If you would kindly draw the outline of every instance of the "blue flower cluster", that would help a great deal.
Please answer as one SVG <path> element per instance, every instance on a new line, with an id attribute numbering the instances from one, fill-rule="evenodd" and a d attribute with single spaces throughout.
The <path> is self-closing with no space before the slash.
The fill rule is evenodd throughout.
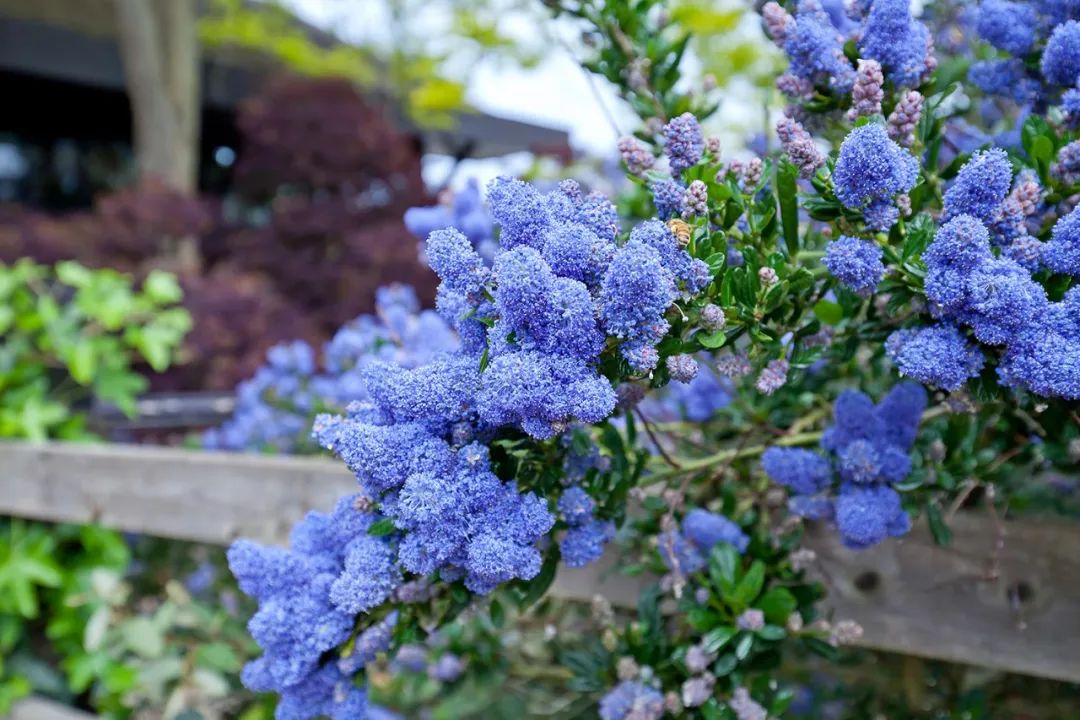
<path id="1" fill-rule="evenodd" d="M 746 551 L 749 544 L 749 538 L 738 525 L 722 515 L 699 508 L 694 508 L 687 513 L 682 522 L 681 528 L 669 530 L 660 534 L 658 538 L 658 547 L 662 561 L 671 570 L 680 576 L 685 577 L 706 567 L 708 556 L 713 547 L 722 541 L 731 545 L 741 554 Z"/>
<path id="2" fill-rule="evenodd" d="M 901 383 L 893 388 L 876 406 L 869 397 L 858 391 L 847 390 L 838 397 L 834 406 L 834 424 L 825 431 L 820 444 L 825 455 L 801 448 L 771 447 L 762 455 L 762 467 L 771 480 L 788 488 L 793 494 L 789 501 L 791 512 L 804 517 L 833 520 L 844 543 L 851 548 L 864 548 L 877 544 L 887 537 L 904 535 L 910 529 L 910 518 L 901 506 L 900 496 L 892 486 L 904 480 L 911 471 L 910 453 L 927 400 L 925 390 L 913 383 Z"/>
<path id="3" fill-rule="evenodd" d="M 484 205 L 479 183 L 475 178 L 470 178 L 464 189 L 447 197 L 446 201 L 434 206 L 425 206 L 409 208 L 405 213 L 404 220 L 407 229 L 422 242 L 434 231 L 450 227 L 456 228 L 466 236 L 481 256 L 490 263 L 496 248 L 493 222 Z"/>
<path id="4" fill-rule="evenodd" d="M 1011 167 L 1000 149 L 974 155 L 945 194 L 946 221 L 922 256 L 927 268 L 925 290 L 932 314 L 944 323 L 930 329 L 896 331 L 887 343 L 887 349 L 903 374 L 944 389 L 956 389 L 982 369 L 983 361 L 980 351 L 965 339 L 957 326 L 968 326 L 979 343 L 1004 347 L 997 371 L 1003 385 L 1024 387 L 1041 396 L 1080 399 L 1080 319 L 1075 315 L 1074 293 L 1051 303 L 1043 286 L 1031 276 L 1032 267 L 1012 258 L 1017 247 L 1031 246 L 1027 253 L 1058 272 L 1080 274 L 1080 216 L 1077 211 L 1057 221 L 1050 242 L 1040 249 L 1038 239 L 1020 236 L 1000 255 L 994 254 L 989 227 L 1005 225 L 1022 229 L 1023 223 L 1001 223 L 1003 215 L 1023 212 L 1015 195 L 1010 197 Z"/>
<path id="5" fill-rule="evenodd" d="M 859 295 L 868 296 L 875 291 L 884 273 L 884 266 L 882 262 L 882 249 L 873 241 L 842 235 L 839 239 L 828 243 L 822 262 L 825 267 L 845 286 Z"/>
<path id="6" fill-rule="evenodd" d="M 570 567 L 582 567 L 601 557 L 605 545 L 615 536 L 615 525 L 612 521 L 599 519 L 594 516 L 595 504 L 591 497 L 579 486 L 575 485 L 565 490 L 558 502 L 558 509 L 569 527 L 559 545 L 563 562 Z"/>
<path id="7" fill-rule="evenodd" d="M 635 371 L 649 372 L 660 359 L 655 347 L 670 329 L 664 315 L 681 293 L 698 294 L 712 280 L 708 266 L 685 252 L 673 232 L 663 222 L 651 221 L 635 227 L 624 245 L 615 243 L 618 230 L 614 207 L 600 195 L 583 196 L 576 183 L 565 183 L 547 196 L 524 182 L 500 177 L 490 185 L 490 206 L 500 229 L 500 250 L 489 274 L 463 237 L 451 230 L 435 232 L 429 240 L 430 263 L 442 280 L 437 307 L 460 330 L 467 349 L 486 350 L 491 364 L 483 376 L 478 406 L 482 418 L 494 424 L 518 423 L 534 437 L 551 437 L 573 419 L 596 423 L 612 412 L 615 398 L 609 382 L 597 373 L 595 365 L 609 337 L 621 341 L 621 354 Z"/>
<path id="8" fill-rule="evenodd" d="M 913 156 L 889 137 L 885 127 L 874 122 L 853 129 L 842 143 L 832 177 L 837 198 L 848 208 L 862 210 L 868 227 L 874 230 L 886 231 L 898 220 L 899 212 L 894 203 L 895 196 L 910 191 L 918 181 L 919 163 Z"/>
<path id="9" fill-rule="evenodd" d="M 665 139 L 664 150 L 673 173 L 677 174 L 697 164 L 702 158 L 704 151 L 704 138 L 701 127 L 692 113 L 685 113 L 674 118 L 662 128 Z"/>
<path id="10" fill-rule="evenodd" d="M 221 426 L 206 431 L 200 439 L 204 448 L 214 450 L 295 452 L 302 447 L 310 433 L 311 421 L 318 412 L 333 409 L 344 410 L 348 403 L 368 398 L 362 369 L 372 361 L 390 362 L 406 367 L 423 365 L 438 355 L 454 350 L 458 344 L 457 337 L 436 312 L 419 310 L 419 302 L 412 287 L 391 284 L 376 291 L 376 315 L 363 315 L 343 326 L 323 348 L 321 371 L 317 366 L 314 350 L 304 341 L 296 341 L 276 346 L 268 352 L 266 364 L 251 378 L 238 385 L 234 413 Z"/>
<path id="11" fill-rule="evenodd" d="M 373 402 L 354 406 L 347 416 L 319 416 L 314 433 L 322 445 L 337 454 L 356 475 L 366 496 L 379 503 L 382 511 L 404 535 L 397 549 L 396 563 L 407 572 L 426 576 L 438 571 L 444 580 L 463 578 L 468 589 L 484 595 L 501 583 L 517 578 L 530 579 L 540 571 L 540 556 L 533 544 L 552 529 L 554 521 L 545 500 L 531 493 L 519 493 L 513 483 L 500 480 L 491 470 L 488 446 L 474 440 L 455 444 L 473 434 L 478 369 L 472 357 L 455 357 L 410 370 L 387 365 L 371 366 L 368 383 Z M 366 594 L 359 595 L 364 605 L 368 603 Z"/>
<path id="12" fill-rule="evenodd" d="M 969 72 L 969 79 L 985 93 L 1011 98 L 1022 105 L 1053 102 L 1065 91 L 1064 102 L 1069 105 L 1068 93 L 1075 93 L 1080 73 L 1080 9 L 1072 1 L 1044 0 L 982 0 L 976 18 L 976 28 L 979 35 L 992 46 L 1010 56 L 979 61 L 973 64 Z M 1034 52 L 1042 53 L 1038 66 L 1024 62 Z"/>
<path id="13" fill-rule="evenodd" d="M 384 598 L 393 590 L 393 572 L 371 577 L 359 574 L 376 567 L 383 569 L 386 559 L 393 556 L 393 540 L 370 537 L 367 532 L 378 516 L 358 509 L 358 496 L 341 499 L 331 514 L 311 512 L 293 529 L 289 549 L 261 546 L 246 540 L 237 541 L 228 551 L 229 565 L 243 592 L 257 600 L 260 607 L 247 626 L 264 653 L 245 667 L 242 676 L 245 686 L 258 692 L 275 692 L 281 695 L 275 716 L 279 720 L 305 720 L 326 715 L 335 720 L 355 720 L 366 716 L 366 691 L 356 683 L 355 674 L 390 645 L 387 627 L 395 622 L 392 615 L 369 627 L 364 657 L 340 663 L 322 660 L 324 654 L 351 638 L 356 614 L 352 595 L 341 590 L 362 585 L 369 601 Z"/>
<path id="14" fill-rule="evenodd" d="M 815 85 L 821 85 L 842 94 L 850 92 L 855 82 L 855 70 L 845 56 L 843 49 L 844 38 L 818 0 L 799 0 L 793 17 L 784 25 L 782 38 L 773 37 L 782 46 L 790 61 L 790 73 L 795 76 Z"/>
<path id="15" fill-rule="evenodd" d="M 624 680 L 601 699 L 599 707 L 600 720 L 658 720 L 665 714 L 664 697 L 658 690 L 636 681 Z"/>
<path id="16" fill-rule="evenodd" d="M 887 78 L 900 87 L 917 87 L 936 66 L 933 54 L 932 38 L 926 26 L 912 18 L 909 0 L 873 0 L 865 19 L 859 44 L 860 56 L 878 61 L 883 69 Z"/>

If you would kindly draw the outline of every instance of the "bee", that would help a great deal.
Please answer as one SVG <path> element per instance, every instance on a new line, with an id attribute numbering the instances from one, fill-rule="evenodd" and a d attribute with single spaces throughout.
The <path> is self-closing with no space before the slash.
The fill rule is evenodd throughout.
<path id="1" fill-rule="evenodd" d="M 691 237 L 691 227 L 684 221 L 680 219 L 674 218 L 667 222 L 667 226 L 671 232 L 675 235 L 680 247 L 685 247 L 689 244 Z"/>

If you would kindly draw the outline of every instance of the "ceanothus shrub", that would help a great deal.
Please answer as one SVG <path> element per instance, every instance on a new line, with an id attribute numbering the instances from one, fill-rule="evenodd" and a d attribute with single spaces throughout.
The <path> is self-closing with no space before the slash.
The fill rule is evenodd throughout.
<path id="1" fill-rule="evenodd" d="M 602 720 L 785 717 L 795 696 L 777 666 L 805 650 L 831 657 L 863 631 L 849 619 L 832 619 L 803 530 L 807 521 L 831 528 L 840 543 L 857 550 L 892 541 L 924 521 L 938 539 L 948 535 L 944 510 L 1026 493 L 1019 478 L 1074 462 L 1080 433 L 1073 420 L 1080 389 L 1080 303 L 1076 196 L 1080 179 L 1070 71 L 1073 19 L 1056 4 L 985 2 L 976 11 L 977 33 L 998 51 L 1025 56 L 1011 96 L 1026 105 L 1019 140 L 1008 149 L 963 147 L 953 142 L 957 128 L 985 120 L 973 104 L 946 101 L 960 72 L 932 49 L 938 33 L 901 0 L 852 3 L 849 16 L 818 0 L 764 4 L 762 24 L 791 62 L 776 84 L 790 102 L 776 126 L 781 151 L 768 157 L 729 159 L 700 123 L 715 109 L 714 99 L 678 83 L 682 29 L 649 0 L 635 13 L 566 0 L 552 3 L 584 23 L 598 55 L 589 65 L 615 83 L 643 122 L 617 145 L 631 183 L 618 203 L 567 180 L 546 192 L 521 180 L 499 177 L 484 192 L 489 227 L 472 188 L 454 205 L 410 212 L 410 226 L 427 231 L 423 255 L 440 279 L 436 307 L 442 326 L 428 320 L 416 346 L 392 328 L 387 351 L 377 324 L 324 352 L 332 372 L 348 367 L 349 384 L 314 421 L 313 438 L 354 472 L 359 487 L 329 515 L 313 513 L 299 525 L 289 551 L 239 542 L 229 554 L 242 589 L 260 602 L 251 629 L 264 654 L 244 671 L 249 688 L 279 692 L 278 719 L 382 716 L 362 706 L 380 692 L 368 667 L 408 667 L 416 646 L 462 615 L 504 619 L 506 606 L 525 610 L 545 595 L 561 565 L 576 568 L 615 555 L 617 569 L 649 578 L 632 623 L 598 600 L 595 638 L 576 640 L 569 691 L 592 693 Z M 312 351 L 296 345 L 276 350 L 255 394 L 314 388 Z M 445 661 L 445 683 L 467 688 L 473 663 L 461 650 Z M 988 93 L 976 65 L 965 93 Z M 356 346 L 348 364 L 334 360 L 336 346 Z M 411 304 L 400 318 L 420 323 Z"/>

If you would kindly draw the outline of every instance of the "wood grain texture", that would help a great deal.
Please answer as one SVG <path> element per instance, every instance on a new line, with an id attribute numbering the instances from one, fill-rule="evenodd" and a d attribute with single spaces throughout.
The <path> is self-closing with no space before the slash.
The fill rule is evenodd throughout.
<path id="1" fill-rule="evenodd" d="M 842 547 L 829 527 L 810 527 L 806 546 L 818 553 L 817 572 L 830 591 L 825 603 L 836 619 L 853 619 L 864 627 L 862 646 L 1080 683 L 1080 529 L 1075 525 L 1030 520 L 1007 522 L 1004 547 L 997 554 L 997 578 L 988 577 L 997 537 L 989 518 L 960 515 L 951 522 L 955 537 L 950 547 L 936 547 L 925 527 L 917 527 L 907 536 L 858 553 Z M 239 455 L 140 446 L 0 443 L 0 513 L 51 521 L 93 522 L 118 529 L 170 538 L 224 544 L 239 536 L 285 544 L 290 526 L 310 509 L 330 510 L 337 498 L 356 489 L 355 481 L 339 462 L 323 459 Z M 583 569 L 561 568 L 551 592 L 559 597 L 587 601 L 600 593 L 617 605 L 631 607 L 648 579 L 620 576 L 613 554 Z"/>
<path id="2" fill-rule="evenodd" d="M 950 523 L 955 538 L 947 548 L 936 545 L 924 523 L 917 526 L 908 536 L 861 552 L 843 548 L 830 528 L 814 527 L 807 544 L 818 554 L 818 572 L 829 590 L 825 603 L 834 610 L 836 619 L 851 618 L 864 627 L 862 646 L 1074 682 L 1080 681 L 1080 534 L 1076 526 L 1060 522 L 1031 520 L 1005 523 L 1004 546 L 995 554 L 997 532 L 987 517 L 960 515 Z"/>
<path id="3" fill-rule="evenodd" d="M 29 697 L 15 703 L 8 715 L 4 716 L 4 720 L 94 720 L 96 716 L 47 699 L 35 697 Z"/>

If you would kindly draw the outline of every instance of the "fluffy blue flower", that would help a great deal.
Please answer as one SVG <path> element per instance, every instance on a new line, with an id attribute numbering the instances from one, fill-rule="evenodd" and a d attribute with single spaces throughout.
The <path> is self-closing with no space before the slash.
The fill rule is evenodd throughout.
<path id="1" fill-rule="evenodd" d="M 450 203 L 424 207 L 413 207 L 406 210 L 404 220 L 407 229 L 420 240 L 425 240 L 435 231 L 450 227 L 454 227 L 465 235 L 481 256 L 489 261 L 494 251 L 494 229 L 492 220 L 484 206 L 479 184 L 475 178 L 471 178 L 462 190 L 453 194 Z"/>
<path id="2" fill-rule="evenodd" d="M 1028 4 L 1009 0 L 984 0 L 980 4 L 978 15 L 977 28 L 979 35 L 995 47 L 1012 55 L 1021 56 L 1026 54 L 1035 43 L 1038 21 L 1035 8 Z"/>
<path id="3" fill-rule="evenodd" d="M 681 212 L 682 199 L 685 193 L 685 188 L 680 184 L 672 179 L 666 178 L 653 183 L 651 187 L 654 203 L 659 217 L 664 220 L 674 217 L 678 217 Z"/>
<path id="4" fill-rule="evenodd" d="M 682 529 L 685 537 L 706 555 L 717 543 L 724 542 L 730 544 L 741 553 L 745 552 L 749 543 L 749 539 L 739 526 L 722 515 L 699 508 L 694 508 L 689 511 L 683 520 Z"/>
<path id="5" fill-rule="evenodd" d="M 968 215 L 978 219 L 988 225 L 994 222 L 1000 212 L 1002 205 L 1010 191 L 1012 183 L 1012 167 L 1005 152 L 997 147 L 974 154 L 971 158 L 960 170 L 957 176 L 944 195 L 944 208 L 943 219 L 947 221 L 960 215 Z"/>
<path id="6" fill-rule="evenodd" d="M 1073 19 L 1057 26 L 1052 33 L 1043 52 L 1041 63 L 1042 74 L 1049 83 L 1065 87 L 1075 86 L 1080 78 L 1080 23 Z"/>
<path id="7" fill-rule="evenodd" d="M 667 156 L 673 172 L 679 173 L 695 165 L 701 160 L 704 150 L 704 139 L 701 128 L 695 116 L 690 113 L 684 113 L 672 119 L 664 126 L 663 131 L 665 139 L 664 151 Z"/>
<path id="8" fill-rule="evenodd" d="M 516 179 L 505 177 L 497 177 L 488 184 L 488 199 L 492 217 L 500 229 L 499 243 L 502 248 L 507 250 L 522 244 L 537 247 L 540 242 L 540 236 L 549 221 L 548 206 L 542 194 L 532 185 Z"/>
<path id="9" fill-rule="evenodd" d="M 601 699 L 599 706 L 600 720 L 660 720 L 664 713 L 664 700 L 661 692 L 635 681 L 623 681 Z"/>
<path id="10" fill-rule="evenodd" d="M 353 614 L 367 612 L 385 601 L 402 581 L 401 573 L 397 567 L 395 549 L 380 538 L 365 536 L 356 537 L 346 548 L 343 570 L 330 588 L 330 601 L 342 611 Z"/>
<path id="11" fill-rule="evenodd" d="M 1080 207 L 1074 209 L 1067 215 L 1056 222 L 1053 228 L 1050 241 L 1043 247 L 1042 261 L 1048 268 L 1057 273 L 1075 276 L 1080 276 Z"/>
<path id="12" fill-rule="evenodd" d="M 263 655 L 248 665 L 243 676 L 245 684 L 253 690 L 313 695 L 319 687 L 325 688 L 323 671 L 319 667 L 321 655 L 347 639 L 354 624 L 354 613 L 335 602 L 331 588 L 344 571 L 344 551 L 348 544 L 366 536 L 372 517 L 356 508 L 354 497 L 341 499 L 332 515 L 310 512 L 293 532 L 291 549 L 263 547 L 249 541 L 237 541 L 228 551 L 229 563 L 242 591 L 258 600 L 260 607 L 249 623 L 249 632 L 263 650 Z"/>
<path id="13" fill-rule="evenodd" d="M 560 498 L 557 504 L 558 509 L 568 524 L 573 526 L 583 524 L 592 518 L 595 504 L 591 497 L 577 484 L 566 489 Z"/>
<path id="14" fill-rule="evenodd" d="M 1022 60 L 1013 58 L 976 61 L 972 64 L 968 73 L 968 80 L 985 93 L 1010 98 L 1020 104 L 1030 103 L 1041 93 L 1040 84 L 1030 76 Z"/>
<path id="15" fill-rule="evenodd" d="M 978 376 L 985 362 L 981 351 L 962 334 L 956 326 L 949 323 L 942 324 L 915 329 L 896 330 L 890 335 L 886 343 L 887 352 L 901 374 L 919 381 L 927 385 L 951 391 L 959 389 L 971 378 Z"/>
<path id="16" fill-rule="evenodd" d="M 911 15 L 909 0 L 874 0 L 867 14 L 859 47 L 861 57 L 877 60 L 885 71 L 886 77 L 898 86 L 917 87 L 931 68 L 926 62 L 930 51 L 930 35 L 925 25 L 914 20 Z"/>
<path id="17" fill-rule="evenodd" d="M 1034 317 L 1042 313 L 1047 303 L 1046 293 L 1042 285 L 1032 280 L 1029 272 L 1006 256 L 983 262 L 970 276 L 967 304 L 958 317 L 972 328 L 977 339 L 986 344 L 999 345 L 1007 343 L 1019 329 Z"/>
<path id="18" fill-rule="evenodd" d="M 483 376 L 483 385 L 477 397 L 477 409 L 484 420 L 495 425 L 518 424 L 527 432 L 538 438 L 552 437 L 574 420 L 592 423 L 601 421 L 614 411 L 616 396 L 610 382 L 590 368 L 564 356 L 527 352 L 519 352 L 494 356 Z"/>
<path id="19" fill-rule="evenodd" d="M 792 448 L 772 446 L 765 451 L 761 459 L 763 470 L 772 481 L 789 488 L 797 495 L 811 495 L 823 489 L 831 483 L 832 471 L 828 461 L 819 453 L 801 448 Z"/>
<path id="20" fill-rule="evenodd" d="M 827 244 L 823 263 L 838 280 L 854 292 L 866 296 L 875 290 L 884 273 L 884 266 L 881 260 L 882 250 L 875 242 L 847 236 L 842 237 Z"/>
<path id="21" fill-rule="evenodd" d="M 563 562 L 570 567 L 583 567 L 602 556 L 605 545 L 615 536 L 615 526 L 613 522 L 596 519 L 592 519 L 569 528 L 560 543 L 560 549 Z"/>
<path id="22" fill-rule="evenodd" d="M 741 554 L 746 550 L 749 544 L 749 539 L 738 525 L 721 515 L 698 508 L 693 508 L 684 518 L 680 529 L 667 531 L 659 536 L 658 547 L 662 561 L 669 568 L 677 572 L 684 577 L 704 568 L 709 553 L 716 544 L 723 542 L 730 544 Z"/>
<path id="23" fill-rule="evenodd" d="M 1022 235 L 1015 238 L 1002 248 L 1002 254 L 1012 260 L 1030 273 L 1036 273 L 1043 265 L 1043 255 L 1046 245 L 1036 238 L 1028 235 Z"/>
<path id="24" fill-rule="evenodd" d="M 282 690 L 275 712 L 275 720 L 310 720 L 327 716 L 332 720 L 358 720 L 368 717 L 367 693 L 364 688 L 356 686 L 351 677 L 346 676 L 331 662 L 305 678 L 302 682 Z"/>
<path id="25" fill-rule="evenodd" d="M 1049 304 L 1043 312 L 1021 328 L 1007 348 L 998 369 L 1002 382 L 1007 385 L 1025 387 L 1040 395 L 1075 400 L 1080 398 L 1080 288 L 1074 287 L 1068 290 L 1060 302 Z"/>
<path id="26" fill-rule="evenodd" d="M 426 253 L 429 264 L 449 289 L 470 296 L 478 294 L 488 279 L 488 271 L 482 259 L 465 236 L 453 227 L 435 231 L 428 237 Z"/>
<path id="27" fill-rule="evenodd" d="M 799 0 L 794 16 L 795 22 L 786 32 L 783 48 L 790 60 L 790 70 L 792 74 L 818 84 L 826 85 L 838 93 L 843 94 L 850 92 L 855 80 L 855 70 L 845 56 L 843 50 L 844 39 L 832 22 L 818 0 Z"/>
<path id="28" fill-rule="evenodd" d="M 835 501 L 835 522 L 844 544 L 855 549 L 862 549 L 879 543 L 890 536 L 903 536 L 910 528 L 910 518 L 902 507 L 899 494 L 890 487 L 883 485 L 845 485 Z"/>
<path id="29" fill-rule="evenodd" d="M 608 334 L 629 341 L 631 351 L 641 349 L 642 345 L 652 346 L 665 336 L 669 327 L 664 315 L 677 296 L 676 286 L 670 272 L 664 267 L 660 253 L 654 248 L 639 241 L 631 241 L 618 250 L 603 279 L 599 298 L 601 319 Z M 624 349 L 624 355 L 636 370 L 645 371 L 652 369 L 655 365 L 634 366 L 636 358 Z"/>
<path id="30" fill-rule="evenodd" d="M 841 144 L 839 155 L 833 174 L 836 197 L 847 207 L 853 209 L 863 209 L 872 204 L 891 201 L 897 194 L 907 192 L 913 188 L 918 178 L 918 162 L 906 150 L 890 139 L 884 126 L 873 122 L 854 129 Z"/>
<path id="31" fill-rule="evenodd" d="M 925 286 L 927 297 L 944 314 L 954 314 L 962 311 L 970 297 L 970 278 L 978 268 L 992 259 L 989 234 L 985 226 L 975 218 L 967 215 L 959 215 L 940 227 L 933 241 L 921 256 L 927 267 Z"/>

